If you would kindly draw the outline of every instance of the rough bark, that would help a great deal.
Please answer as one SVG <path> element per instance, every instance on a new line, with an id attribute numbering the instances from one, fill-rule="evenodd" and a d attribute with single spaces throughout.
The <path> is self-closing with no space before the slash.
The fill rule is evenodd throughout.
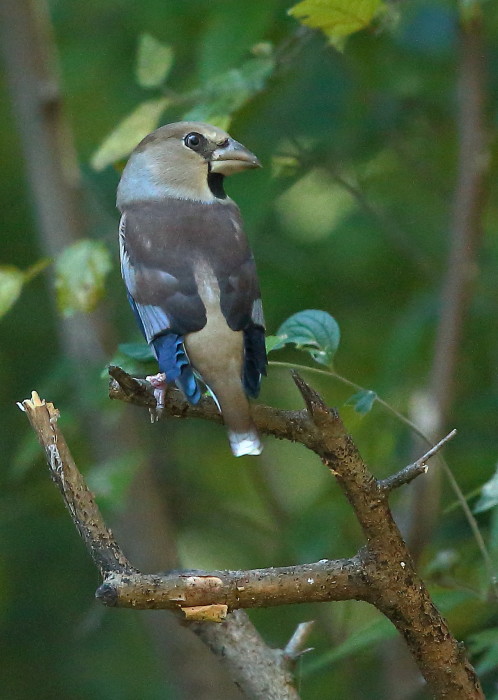
<path id="1" fill-rule="evenodd" d="M 74 462 L 64 454 L 66 447 L 57 425 L 55 408 L 40 401 L 36 394 L 22 405 L 39 437 L 72 517 L 102 573 L 104 580 L 96 595 L 106 605 L 142 608 L 170 608 L 182 613 L 202 638 L 212 633 L 211 648 L 227 648 L 217 637 L 221 630 L 228 630 L 242 617 L 233 617 L 233 611 L 241 608 L 324 600 L 360 599 L 369 602 L 390 619 L 402 635 L 434 698 L 468 699 L 483 698 L 478 679 L 464 652 L 431 600 L 428 590 L 418 575 L 389 508 L 388 497 L 392 490 L 424 472 L 424 464 L 437 450 L 433 449 L 421 459 L 387 480 L 377 481 L 367 468 L 336 412 L 325 405 L 320 396 L 295 373 L 294 379 L 306 403 L 305 411 L 283 411 L 260 405 L 254 411 L 255 422 L 260 432 L 300 442 L 316 453 L 334 476 L 353 508 L 365 536 L 366 544 L 355 557 L 347 560 L 323 561 L 305 565 L 249 571 L 175 572 L 163 575 L 142 575 L 120 555 L 117 543 L 109 550 L 109 531 L 96 513 L 91 494 L 85 490 L 75 495 L 71 479 L 64 477 L 65 469 L 75 470 Z M 254 675 L 260 680 L 264 670 L 260 664 L 256 675 L 247 667 L 252 640 L 259 636 L 244 634 L 244 652 L 240 657 L 240 648 L 232 649 L 238 660 L 230 666 L 237 675 L 237 683 L 252 697 L 298 697 L 289 680 L 288 664 L 276 663 L 272 653 L 258 643 L 262 661 L 272 669 L 271 687 L 280 689 L 271 696 L 257 684 Z M 111 396 L 153 408 L 154 400 L 150 385 L 131 377 L 118 368 L 112 368 Z M 174 388 L 169 394 L 165 412 L 176 417 L 198 416 L 212 420 L 220 420 L 213 402 L 207 399 L 192 408 Z M 214 621 L 230 620 L 220 625 Z M 84 524 L 89 517 L 91 528 Z M 248 681 L 251 691 L 244 689 Z"/>

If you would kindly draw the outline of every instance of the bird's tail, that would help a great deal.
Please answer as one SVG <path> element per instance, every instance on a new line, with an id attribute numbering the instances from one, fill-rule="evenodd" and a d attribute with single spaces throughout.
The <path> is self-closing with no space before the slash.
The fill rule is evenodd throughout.
<path id="1" fill-rule="evenodd" d="M 254 427 L 245 433 L 228 430 L 228 435 L 232 453 L 237 457 L 245 455 L 257 455 L 261 454 L 263 448 L 256 429 Z"/>
<path id="2" fill-rule="evenodd" d="M 222 386 L 211 387 L 220 408 L 227 431 L 232 453 L 237 457 L 245 455 L 260 455 L 263 448 L 258 433 L 251 417 L 250 406 L 240 381 L 241 380 L 229 380 Z"/>
<path id="3" fill-rule="evenodd" d="M 250 406 L 242 383 L 241 368 L 243 361 L 243 332 L 233 332 L 227 325 L 219 310 L 214 310 L 208 318 L 206 326 L 200 331 L 186 335 L 185 345 L 189 359 L 200 375 L 204 383 L 209 387 L 217 402 L 223 417 L 232 451 L 235 456 L 252 455 L 259 455 L 263 449 L 251 416 Z M 205 350 L 210 346 L 214 347 L 214 351 Z"/>

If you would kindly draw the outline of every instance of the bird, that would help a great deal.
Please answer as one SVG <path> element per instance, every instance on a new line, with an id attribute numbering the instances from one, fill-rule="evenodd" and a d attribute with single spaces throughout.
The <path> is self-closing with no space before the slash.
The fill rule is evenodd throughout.
<path id="1" fill-rule="evenodd" d="M 254 258 L 244 231 L 239 207 L 224 191 L 224 177 L 261 166 L 256 156 L 222 129 L 201 122 L 184 121 L 164 125 L 147 135 L 133 150 L 122 173 L 117 192 L 117 207 L 120 211 L 119 240 L 121 271 L 130 304 L 139 327 L 157 360 L 159 372 L 146 378 L 153 384 L 156 401 L 156 419 L 163 409 L 167 387 L 174 382 L 192 405 L 198 403 L 203 389 L 208 389 L 222 414 L 232 452 L 236 456 L 261 454 L 262 444 L 251 415 L 249 399 L 258 397 L 262 377 L 266 372 L 265 327 L 260 289 Z"/>

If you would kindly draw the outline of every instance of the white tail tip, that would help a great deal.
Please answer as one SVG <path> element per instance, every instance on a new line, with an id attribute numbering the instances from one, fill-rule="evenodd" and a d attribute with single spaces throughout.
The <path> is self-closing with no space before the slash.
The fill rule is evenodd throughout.
<path id="1" fill-rule="evenodd" d="M 248 455 L 257 455 L 261 454 L 263 447 L 257 434 L 253 432 L 237 433 L 229 431 L 228 435 L 232 452 L 237 457 Z"/>

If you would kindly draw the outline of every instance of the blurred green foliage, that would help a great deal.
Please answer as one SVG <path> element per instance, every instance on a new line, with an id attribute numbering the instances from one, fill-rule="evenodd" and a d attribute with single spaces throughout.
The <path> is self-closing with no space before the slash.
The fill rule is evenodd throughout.
<path id="1" fill-rule="evenodd" d="M 111 269 L 112 265 L 108 248 L 101 242 L 88 239 L 82 239 L 66 247 L 58 257 L 55 266 L 55 286 L 58 308 L 63 315 L 70 316 L 77 312 L 89 312 L 94 309 L 104 294 L 105 288 L 105 279 Z"/>
<path id="2" fill-rule="evenodd" d="M 455 72 L 458 59 L 459 4 L 449 0 L 417 0 L 399 6 L 398 19 L 351 35 L 343 53 L 336 52 L 322 33 L 304 29 L 287 13 L 291 3 L 282 0 L 212 1 L 51 0 L 50 9 L 60 56 L 64 93 L 76 141 L 86 194 L 89 237 L 110 249 L 115 262 L 108 276 L 104 307 L 116 332 L 106 348 L 110 359 L 119 344 L 139 339 L 119 277 L 115 196 L 118 173 L 106 164 L 125 156 L 144 130 L 185 116 L 230 119 L 230 132 L 259 156 L 265 169 L 229 180 L 226 188 L 241 208 L 258 264 L 269 333 L 274 336 L 285 319 L 304 309 L 320 309 L 337 319 L 342 334 L 333 369 L 367 390 L 351 401 L 353 390 L 327 371 L 302 373 L 340 411 L 373 472 L 382 478 L 411 461 L 411 431 L 374 401 L 376 393 L 407 414 L 428 378 L 448 244 L 449 213 L 456 174 Z M 89 472 L 108 514 L 127 513 L 126 489 L 140 460 L 153 455 L 161 494 L 167 498 L 183 566 L 203 569 L 272 566 L 352 555 L 363 542 L 355 517 L 325 468 L 299 446 L 268 440 L 261 459 L 234 462 L 222 428 L 192 421 L 149 425 L 147 413 L 109 404 L 101 364 L 87 366 L 87 392 L 76 399 L 74 370 L 55 341 L 60 323 L 49 297 L 53 271 L 25 286 L 22 273 L 42 257 L 21 160 L 21 151 L 5 83 L 0 83 L 0 157 L 9 170 L 0 185 L 4 245 L 0 273 L 12 276 L 12 302 L 23 284 L 23 294 L 0 322 L 0 387 L 3 458 L 0 522 L 0 615 L 3 694 L 10 698 L 77 698 L 83 700 L 181 698 L 161 659 L 155 657 L 140 612 L 93 609 L 91 601 L 98 577 L 46 474 L 39 448 L 15 405 L 35 388 L 61 409 L 61 425 L 83 470 Z M 463 490 L 476 498 L 494 472 L 498 456 L 497 217 L 498 6 L 483 1 L 487 69 L 487 104 L 492 160 L 474 296 L 460 354 L 456 402 L 450 421 L 459 434 L 444 453 Z M 393 631 L 372 608 L 353 602 L 252 611 L 251 616 L 270 645 L 284 645 L 299 620 L 319 618 L 310 643 L 316 650 L 300 661 L 301 692 L 304 699 L 331 697 L 385 699 L 384 641 Z M 489 580 L 466 521 L 446 482 L 443 486 L 443 512 L 420 567 L 457 637 L 470 641 L 489 698 L 495 697 L 497 684 L 496 603 L 487 599 Z M 141 435 L 141 447 L 126 460 L 102 460 L 90 446 L 82 406 L 105 432 L 124 412 Z M 300 400 L 286 366 L 273 365 L 260 399 L 277 406 L 297 408 Z M 498 518 L 494 502 L 476 516 L 496 567 L 498 563 Z M 89 164 L 107 136 L 135 115 L 124 144 Z M 300 351 L 286 345 L 274 358 L 317 366 Z M 410 486 L 392 499 L 402 529 Z"/>

